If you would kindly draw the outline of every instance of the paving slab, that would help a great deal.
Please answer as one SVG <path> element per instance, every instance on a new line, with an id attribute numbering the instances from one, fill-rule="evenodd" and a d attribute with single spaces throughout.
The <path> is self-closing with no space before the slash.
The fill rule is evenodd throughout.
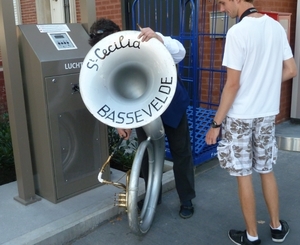
<path id="1" fill-rule="evenodd" d="M 120 214 L 103 224 L 93 230 L 88 234 L 71 242 L 67 243 L 69 245 L 105 245 L 109 244 L 116 245 L 167 245 L 171 244 L 190 245 L 229 245 L 234 244 L 228 239 L 227 232 L 231 229 L 245 229 L 245 228 L 237 194 L 237 185 L 235 177 L 229 176 L 226 171 L 220 168 L 216 158 L 208 162 L 212 167 L 204 169 L 198 169 L 196 173 L 196 190 L 197 196 L 193 201 L 195 208 L 195 212 L 192 218 L 185 220 L 179 217 L 178 213 L 179 209 L 179 203 L 177 193 L 175 189 L 163 194 L 162 204 L 158 206 L 151 228 L 147 234 L 143 236 L 138 236 L 132 233 L 128 225 L 128 219 L 126 214 Z M 284 244 L 290 245 L 299 244 L 299 240 L 300 228 L 299 224 L 300 216 L 300 200 L 299 187 L 300 179 L 299 175 L 300 165 L 300 153 L 280 150 L 278 162 L 274 168 L 277 179 L 280 197 L 281 209 L 280 207 L 281 218 L 286 220 L 291 227 L 291 231 Z M 256 194 L 257 208 L 257 219 L 259 235 L 263 245 L 274 245 L 275 243 L 271 240 L 269 228 L 269 218 L 262 194 L 259 175 L 254 172 L 253 179 Z"/>
<path id="2" fill-rule="evenodd" d="M 192 218 L 185 220 L 178 216 L 179 200 L 176 192 L 171 162 L 166 162 L 163 177 L 163 202 L 157 208 L 153 223 L 148 233 L 143 236 L 137 236 L 132 233 L 128 225 L 128 218 L 123 208 L 113 206 L 115 193 L 119 193 L 119 189 L 109 185 L 101 186 L 56 204 L 51 203 L 45 199 L 26 206 L 14 200 L 17 195 L 17 183 L 15 182 L 0 186 L 0 245 L 61 245 L 65 244 L 80 245 L 119 245 L 151 244 L 163 245 L 174 244 L 221 245 L 232 244 L 227 237 L 227 231 L 232 228 L 245 229 L 238 201 L 235 178 L 228 175 L 225 170 L 220 168 L 217 159 L 214 158 L 196 168 L 196 190 L 197 196 L 194 200 L 195 213 Z M 281 218 L 287 220 L 291 227 L 291 232 L 284 243 L 290 245 L 299 244 L 300 227 L 297 222 L 300 218 L 300 196 L 299 191 L 300 175 L 300 152 L 279 150 L 278 162 L 274 168 L 278 183 L 281 207 Z M 265 245 L 274 244 L 270 239 L 268 223 L 268 216 L 261 192 L 259 175 L 253 173 L 253 178 L 257 200 L 257 218 L 260 237 Z M 300 124 L 296 125 L 286 122 L 276 126 L 276 134 L 283 136 L 292 133 L 292 137 L 300 137 Z M 125 182 L 124 172 L 112 169 L 111 180 Z M 144 194 L 143 181 L 140 181 L 140 197 Z"/>

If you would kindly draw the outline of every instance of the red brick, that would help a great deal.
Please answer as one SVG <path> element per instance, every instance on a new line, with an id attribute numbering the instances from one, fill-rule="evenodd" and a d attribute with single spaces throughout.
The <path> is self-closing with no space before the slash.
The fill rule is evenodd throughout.
<path id="1" fill-rule="evenodd" d="M 292 49 L 295 47 L 295 35 L 296 19 L 297 1 L 293 0 L 266 0 L 264 1 L 256 1 L 255 5 L 259 11 L 272 11 L 292 13 L 291 20 L 291 34 L 290 41 Z M 114 21 L 122 28 L 121 4 L 121 0 L 95 0 L 96 6 L 96 14 L 97 18 L 103 17 L 112 19 Z M 210 51 L 211 53 L 211 39 L 208 37 L 203 37 L 204 43 L 199 46 L 204 45 L 202 52 L 204 52 L 203 57 L 204 57 L 203 64 L 204 67 L 209 68 L 212 63 L 213 68 L 220 69 L 221 65 L 223 39 L 216 40 L 213 61 L 211 63 Z M 280 113 L 277 117 L 276 120 L 280 121 L 289 119 L 292 84 L 291 81 L 283 83 L 282 88 Z M 37 23 L 36 9 L 35 0 L 20 0 L 22 15 L 22 24 L 33 24 Z M 3 73 L 0 72 L 0 113 L 3 108 L 7 108 L 6 103 L 5 91 L 4 86 Z M 201 80 L 203 88 L 199 88 L 205 96 L 202 94 L 198 95 L 207 100 L 209 72 L 202 72 Z M 218 10 L 214 4 L 210 1 L 206 0 L 206 12 Z M 79 24 L 81 21 L 79 0 L 76 0 L 77 18 Z M 205 32 L 208 33 L 209 27 L 209 14 L 206 15 Z M 213 101 L 217 100 L 219 89 L 213 92 Z M 214 81 L 220 80 L 220 76 L 214 73 Z M 1 66 L 1 52 L 0 54 L 0 68 Z M 201 9 L 203 4 L 200 4 Z M 219 88 L 219 85 L 215 86 Z"/>

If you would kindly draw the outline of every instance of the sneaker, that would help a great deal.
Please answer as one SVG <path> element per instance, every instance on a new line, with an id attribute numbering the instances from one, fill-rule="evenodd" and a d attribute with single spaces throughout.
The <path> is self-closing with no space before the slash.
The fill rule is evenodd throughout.
<path id="1" fill-rule="evenodd" d="M 289 226 L 286 221 L 282 220 L 280 220 L 281 226 L 282 226 L 282 230 L 278 230 L 270 228 L 272 237 L 272 240 L 275 242 L 283 242 L 288 234 L 289 234 L 290 229 Z"/>
<path id="2" fill-rule="evenodd" d="M 260 239 L 254 241 L 250 241 L 247 237 L 246 231 L 229 230 L 228 235 L 231 241 L 236 244 L 239 245 L 258 245 L 262 242 L 261 241 Z"/>
<path id="3" fill-rule="evenodd" d="M 194 209 L 193 205 L 191 201 L 186 201 L 188 202 L 183 202 L 181 206 L 180 205 L 180 209 L 179 214 L 181 218 L 186 219 L 192 217 L 194 212 Z"/>

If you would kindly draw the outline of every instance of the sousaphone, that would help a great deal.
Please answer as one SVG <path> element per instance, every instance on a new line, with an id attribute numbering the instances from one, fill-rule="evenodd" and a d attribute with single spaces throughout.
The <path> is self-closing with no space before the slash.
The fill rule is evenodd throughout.
<path id="1" fill-rule="evenodd" d="M 143 234 L 149 230 L 154 216 L 161 184 L 165 152 L 165 134 L 160 115 L 166 110 L 174 95 L 177 82 L 177 75 L 176 66 L 171 55 L 164 45 L 154 37 L 147 42 L 142 42 L 137 38 L 140 32 L 136 31 L 122 31 L 110 35 L 98 42 L 87 54 L 83 62 L 79 77 L 80 91 L 83 101 L 89 111 L 101 122 L 112 127 L 125 129 L 143 127 L 148 137 L 138 148 L 128 177 L 126 185 L 113 183 L 102 179 L 103 167 L 100 172 L 98 178 L 100 182 L 124 188 L 125 192 L 119 195 L 119 205 L 126 208 L 128 215 L 129 225 L 134 233 Z M 149 162 L 149 178 L 142 211 L 138 212 L 137 206 L 141 163 L 145 150 L 148 150 Z"/>

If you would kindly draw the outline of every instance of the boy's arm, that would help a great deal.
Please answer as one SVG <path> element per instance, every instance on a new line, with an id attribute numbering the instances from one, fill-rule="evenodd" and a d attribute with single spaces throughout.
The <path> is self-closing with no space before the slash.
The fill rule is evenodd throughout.
<path id="1" fill-rule="evenodd" d="M 289 58 L 291 59 L 285 60 L 283 61 L 283 65 L 282 80 L 283 82 L 288 80 L 296 76 L 297 74 L 297 67 L 294 58 Z"/>

